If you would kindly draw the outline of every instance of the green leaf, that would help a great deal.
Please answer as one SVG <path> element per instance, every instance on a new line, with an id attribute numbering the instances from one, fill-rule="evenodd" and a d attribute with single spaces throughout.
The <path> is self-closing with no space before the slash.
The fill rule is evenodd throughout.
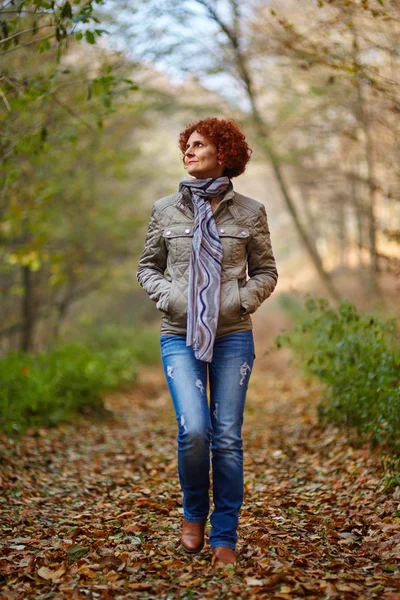
<path id="1" fill-rule="evenodd" d="M 141 545 L 143 541 L 143 539 L 139 536 L 134 536 L 130 538 L 130 542 L 134 545 Z"/>
<path id="2" fill-rule="evenodd" d="M 72 17 L 72 9 L 70 4 L 67 0 L 62 8 L 61 13 L 61 17 L 64 18 L 71 19 Z"/>
<path id="3" fill-rule="evenodd" d="M 95 37 L 92 31 L 87 30 L 85 33 L 85 37 L 87 42 L 90 44 L 95 44 Z"/>
<path id="4" fill-rule="evenodd" d="M 72 560 L 77 560 L 83 556 L 89 551 L 89 547 L 79 546 L 81 545 L 74 545 L 76 546 L 72 546 L 67 549 L 67 553 L 68 557 Z"/>
<path id="5" fill-rule="evenodd" d="M 36 47 L 38 51 L 38 52 L 42 53 L 46 51 L 51 49 L 51 45 L 49 40 L 47 39 L 48 40 L 43 40 L 38 43 Z"/>
<path id="6" fill-rule="evenodd" d="M 76 40 L 80 41 L 80 39 L 81 41 L 83 37 L 83 33 L 81 32 L 77 32 L 75 36 Z"/>

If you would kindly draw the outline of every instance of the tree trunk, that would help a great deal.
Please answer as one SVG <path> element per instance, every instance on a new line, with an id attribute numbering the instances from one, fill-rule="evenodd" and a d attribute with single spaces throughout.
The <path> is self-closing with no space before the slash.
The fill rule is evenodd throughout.
<path id="1" fill-rule="evenodd" d="M 23 324 L 21 340 L 21 350 L 25 352 L 30 352 L 33 348 L 33 333 L 35 317 L 34 312 L 34 295 L 33 274 L 29 266 L 22 266 L 22 273 L 23 298 L 22 303 L 22 318 Z"/>
<path id="2" fill-rule="evenodd" d="M 367 103 L 365 96 L 364 84 L 362 80 L 362 70 L 357 79 L 358 105 L 358 116 L 359 122 L 363 130 L 365 143 L 365 154 L 367 171 L 368 189 L 368 203 L 366 212 L 368 221 L 368 232 L 369 244 L 370 264 L 369 291 L 375 295 L 379 294 L 378 273 L 378 255 L 376 243 L 376 209 L 378 201 L 378 187 L 376 181 L 376 175 L 373 138 L 371 128 L 371 123 L 366 109 Z M 357 35 L 353 23 L 355 53 L 354 58 L 354 65 L 358 72 L 360 65 L 358 61 L 359 48 Z"/>
<path id="3" fill-rule="evenodd" d="M 301 180 L 301 166 L 296 164 L 293 168 L 294 175 L 297 180 L 297 187 L 299 192 L 299 196 L 304 214 L 306 226 L 310 235 L 310 239 L 316 248 L 317 246 L 317 240 L 322 236 L 321 227 L 321 220 L 316 218 L 312 210 L 309 196 L 306 187 Z"/>
<path id="4" fill-rule="evenodd" d="M 317 249 L 300 219 L 297 210 L 294 200 L 289 192 L 281 164 L 272 147 L 267 125 L 262 118 L 257 108 L 255 95 L 253 89 L 251 78 L 245 61 L 237 49 L 238 70 L 242 73 L 242 78 L 245 85 L 247 94 L 250 101 L 253 121 L 257 132 L 263 142 L 262 146 L 265 155 L 271 164 L 285 202 L 287 209 L 292 217 L 299 236 L 307 251 L 315 267 L 331 298 L 339 303 L 342 297 L 334 285 L 329 274 L 325 269 Z"/>
<path id="5" fill-rule="evenodd" d="M 337 219 L 338 233 L 337 237 L 339 242 L 339 266 L 342 267 L 346 266 L 348 263 L 348 257 L 349 243 L 347 227 L 346 212 L 345 199 L 341 194 L 337 198 L 336 207 Z"/>
<path id="6" fill-rule="evenodd" d="M 368 117 L 365 111 L 365 102 L 362 87 L 363 85 L 360 81 L 358 90 L 359 96 L 359 103 L 361 121 L 363 128 L 365 139 L 365 147 L 368 182 L 368 198 L 369 200 L 367 208 L 368 231 L 370 263 L 369 291 L 375 294 L 379 293 L 378 276 L 378 257 L 376 243 L 376 208 L 378 200 L 378 190 L 375 177 L 375 167 L 372 137 Z"/>
<path id="7" fill-rule="evenodd" d="M 272 148 L 267 150 L 267 155 L 272 165 L 276 178 L 278 182 L 288 210 L 292 217 L 300 238 L 304 245 L 315 267 L 331 298 L 336 302 L 340 302 L 341 296 L 333 283 L 329 274 L 325 269 L 316 247 L 310 238 L 304 226 L 300 221 L 294 201 L 289 193 L 282 169 L 278 159 L 274 154 Z"/>
<path id="8" fill-rule="evenodd" d="M 357 234 L 358 261 L 358 265 L 362 275 L 363 273 L 364 266 L 363 255 L 364 242 L 363 227 L 363 215 L 357 190 L 357 185 L 355 177 L 350 177 L 350 195 L 355 215 Z"/>

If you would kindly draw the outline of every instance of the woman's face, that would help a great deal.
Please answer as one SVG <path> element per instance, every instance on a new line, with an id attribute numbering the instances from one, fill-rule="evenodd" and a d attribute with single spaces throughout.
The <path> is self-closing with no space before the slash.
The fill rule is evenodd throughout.
<path id="1" fill-rule="evenodd" d="M 188 174 L 196 178 L 216 178 L 222 176 L 224 169 L 224 165 L 219 163 L 217 157 L 217 148 L 205 137 L 195 130 L 188 139 L 184 156 L 184 162 L 187 167 Z"/>

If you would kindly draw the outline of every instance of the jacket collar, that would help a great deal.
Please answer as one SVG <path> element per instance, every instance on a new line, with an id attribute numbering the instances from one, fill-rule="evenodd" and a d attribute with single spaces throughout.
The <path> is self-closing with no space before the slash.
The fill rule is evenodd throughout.
<path id="1" fill-rule="evenodd" d="M 190 192 L 188 188 L 183 188 L 182 192 L 177 192 L 177 198 L 175 204 L 178 209 L 186 216 L 193 219 L 193 206 L 190 195 Z M 219 203 L 217 208 L 214 214 L 221 211 L 221 206 L 234 198 L 235 193 L 232 184 L 227 190 Z"/>
<path id="2" fill-rule="evenodd" d="M 193 207 L 190 196 L 190 192 L 187 188 L 183 188 L 182 191 L 177 193 L 176 203 L 176 207 L 184 214 L 190 218 L 193 218 Z"/>

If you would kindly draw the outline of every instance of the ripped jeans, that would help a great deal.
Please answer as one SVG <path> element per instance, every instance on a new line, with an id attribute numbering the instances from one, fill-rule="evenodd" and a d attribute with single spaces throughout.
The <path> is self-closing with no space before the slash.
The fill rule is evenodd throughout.
<path id="1" fill-rule="evenodd" d="M 243 331 L 220 337 L 215 340 L 212 362 L 208 364 L 195 358 L 192 347 L 186 347 L 186 336 L 176 335 L 160 336 L 161 352 L 163 364 L 178 423 L 178 472 L 183 495 L 184 518 L 191 523 L 207 520 L 210 508 L 209 497 L 210 446 L 212 455 L 212 481 L 214 509 L 209 519 L 212 527 L 209 539 L 211 548 L 218 546 L 236 547 L 239 513 L 243 500 L 244 489 L 243 474 L 243 456 L 241 432 L 246 394 L 255 356 L 252 331 Z M 207 383 L 208 375 L 210 384 L 210 406 L 207 397 Z"/>

